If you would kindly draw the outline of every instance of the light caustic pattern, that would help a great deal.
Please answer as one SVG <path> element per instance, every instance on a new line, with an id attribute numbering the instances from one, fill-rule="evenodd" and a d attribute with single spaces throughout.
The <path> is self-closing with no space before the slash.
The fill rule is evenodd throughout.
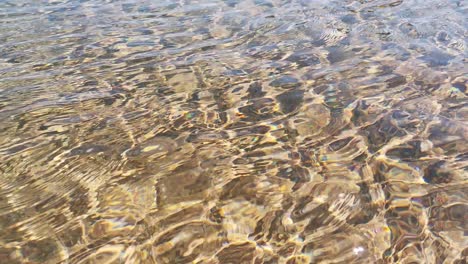
<path id="1" fill-rule="evenodd" d="M 328 0 L 191 0 L 151 1 L 117 0 L 25 1 L 0 1 L 0 263 L 257 263 L 466 263 L 468 252 L 467 141 L 466 2 L 454 0 Z"/>

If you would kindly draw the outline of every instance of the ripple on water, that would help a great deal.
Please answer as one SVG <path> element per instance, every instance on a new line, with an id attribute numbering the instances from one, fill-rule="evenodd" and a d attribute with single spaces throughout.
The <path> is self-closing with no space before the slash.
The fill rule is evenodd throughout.
<path id="1" fill-rule="evenodd" d="M 464 1 L 439 0 L 417 1 L 292 1 L 263 0 L 165 1 L 142 3 L 131 0 L 101 1 L 69 1 L 32 2 L 28 1 L 0 1 L 0 58 L 0 263 L 14 263 L 366 263 L 466 263 L 467 248 L 467 159 L 465 35 Z"/>

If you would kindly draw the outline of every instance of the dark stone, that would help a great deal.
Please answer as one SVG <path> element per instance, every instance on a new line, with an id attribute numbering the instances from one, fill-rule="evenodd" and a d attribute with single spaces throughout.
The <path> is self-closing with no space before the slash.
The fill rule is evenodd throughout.
<path id="1" fill-rule="evenodd" d="M 297 109 L 303 101 L 304 91 L 299 90 L 295 90 L 293 91 L 289 91 L 281 94 L 276 97 L 280 104 L 281 109 L 284 114 L 289 113 Z"/>
<path id="2" fill-rule="evenodd" d="M 98 85 L 98 82 L 94 80 L 90 80 L 92 81 L 87 81 L 82 84 L 85 86 L 94 86 Z"/>
<path id="3" fill-rule="evenodd" d="M 324 203 L 316 207 L 310 211 L 310 216 L 308 225 L 305 228 L 304 233 L 307 234 L 311 234 L 315 232 L 322 227 L 329 225 L 334 219 L 335 218 L 330 212 L 328 203 Z"/>
<path id="4" fill-rule="evenodd" d="M 147 29 L 140 29 L 136 31 L 140 32 L 142 35 L 150 35 L 154 33 L 154 31 Z"/>
<path id="5" fill-rule="evenodd" d="M 413 24 L 409 23 L 402 23 L 399 27 L 400 31 L 409 36 L 414 38 L 419 37 L 419 34 L 416 28 Z"/>
<path id="6" fill-rule="evenodd" d="M 439 32 L 437 35 L 437 40 L 443 42 L 445 42 L 449 40 L 449 36 L 446 32 L 442 31 L 443 32 Z"/>
<path id="7" fill-rule="evenodd" d="M 270 1 L 262 0 L 254 0 L 254 3 L 259 6 L 263 6 L 272 8 L 274 7 L 272 3 Z"/>
<path id="8" fill-rule="evenodd" d="M 273 99 L 269 98 L 259 98 L 251 101 L 251 103 L 245 106 L 239 108 L 239 112 L 243 113 L 246 117 L 247 118 L 252 118 L 256 120 L 259 120 L 259 118 L 268 118 L 272 117 L 271 112 L 272 107 L 274 103 Z"/>
<path id="9" fill-rule="evenodd" d="M 468 217 L 468 205 L 464 204 L 455 204 L 447 208 L 447 216 L 448 214 L 450 220 L 457 221 L 464 223 L 464 228 L 466 228 L 466 226 L 468 223 L 465 222 Z"/>
<path id="10" fill-rule="evenodd" d="M 287 76 L 281 76 L 280 78 L 276 79 L 270 83 L 270 86 L 276 87 L 287 88 L 295 88 L 300 86 L 301 84 L 298 79 L 292 76 Z"/>
<path id="11" fill-rule="evenodd" d="M 296 183 L 301 182 L 306 182 L 310 180 L 310 178 L 308 170 L 302 167 L 298 166 L 292 166 L 294 167 L 289 167 L 280 169 L 277 175 L 279 177 L 288 179 L 291 181 Z"/>
<path id="12" fill-rule="evenodd" d="M 127 43 L 127 47 L 131 47 L 148 46 L 153 46 L 156 44 L 152 41 L 134 41 L 136 42 L 131 42 Z"/>
<path id="13" fill-rule="evenodd" d="M 451 177 L 450 173 L 444 170 L 443 171 L 444 164 L 445 166 L 445 161 L 439 161 L 435 163 L 430 165 L 424 170 L 424 174 L 423 178 L 425 182 L 433 184 L 438 184 L 450 182 Z"/>
<path id="14" fill-rule="evenodd" d="M 408 160 L 416 160 L 421 157 L 423 156 L 423 155 L 420 148 L 420 142 L 418 141 L 414 141 L 409 144 L 409 146 L 401 147 L 399 147 L 391 149 L 386 153 L 388 157 L 395 159 Z"/>
<path id="15" fill-rule="evenodd" d="M 21 247 L 21 254 L 32 262 L 35 263 L 45 263 L 50 257 L 58 254 L 58 247 L 56 243 L 51 239 L 45 239 L 43 240 L 39 240 L 31 241 Z"/>
<path id="16" fill-rule="evenodd" d="M 458 83 L 453 83 L 452 86 L 456 88 L 462 92 L 465 93 L 466 91 L 466 84 L 462 82 L 456 82 Z"/>
<path id="17" fill-rule="evenodd" d="M 249 97 L 250 98 L 256 98 L 264 96 L 267 93 L 262 91 L 262 87 L 260 83 L 256 82 L 250 85 L 248 89 Z"/>
<path id="18" fill-rule="evenodd" d="M 437 50 L 428 53 L 425 55 L 418 58 L 429 64 L 429 66 L 433 67 L 440 66 L 444 66 L 448 65 L 449 61 L 455 58 L 455 57 L 446 53 Z"/>
<path id="19" fill-rule="evenodd" d="M 78 185 L 70 194 L 70 203 L 69 207 L 73 214 L 76 216 L 82 215 L 86 213 L 88 209 L 89 203 L 88 190 L 82 186 Z"/>
<path id="20" fill-rule="evenodd" d="M 387 85 L 387 88 L 393 88 L 401 85 L 406 84 L 406 78 L 404 76 L 398 75 L 396 76 L 391 78 L 385 81 Z"/>
<path id="21" fill-rule="evenodd" d="M 128 13 L 132 12 L 134 8 L 137 5 L 133 3 L 125 3 L 123 4 L 122 5 L 122 11 L 126 13 Z"/>
<path id="22" fill-rule="evenodd" d="M 102 100 L 105 106 L 106 105 L 112 105 L 116 100 L 116 98 L 112 97 L 106 97 L 108 98 L 103 98 Z"/>
<path id="23" fill-rule="evenodd" d="M 341 19 L 344 23 L 349 24 L 353 24 L 357 22 L 357 20 L 355 16 L 350 14 L 343 16 Z"/>
<path id="24" fill-rule="evenodd" d="M 225 0 L 225 3 L 230 7 L 234 7 L 241 1 L 239 0 Z"/>
<path id="25" fill-rule="evenodd" d="M 398 137 L 406 136 L 406 132 L 402 129 L 394 124 L 389 118 L 384 118 L 368 126 L 363 129 L 363 135 L 367 137 L 368 141 L 368 148 L 371 153 L 379 149 L 393 138 Z"/>
<path id="26" fill-rule="evenodd" d="M 303 67 L 315 65 L 320 64 L 320 61 L 318 57 L 314 55 L 310 54 L 307 54 L 295 53 L 291 55 L 285 60 L 296 63 L 299 67 Z"/>
<path id="27" fill-rule="evenodd" d="M 342 49 L 338 47 L 332 47 L 328 48 L 329 53 L 327 56 L 328 61 L 332 64 L 335 63 L 342 61 L 346 59 L 348 54 Z"/>
<path id="28" fill-rule="evenodd" d="M 340 139 L 335 141 L 331 143 L 330 142 L 329 148 L 333 151 L 339 151 L 337 150 L 344 148 L 353 138 L 351 137 L 347 137 L 349 138 Z"/>
<path id="29" fill-rule="evenodd" d="M 15 58 L 12 58 L 8 60 L 7 59 L 7 63 L 20 63 L 21 62 L 17 57 L 13 57 Z"/>

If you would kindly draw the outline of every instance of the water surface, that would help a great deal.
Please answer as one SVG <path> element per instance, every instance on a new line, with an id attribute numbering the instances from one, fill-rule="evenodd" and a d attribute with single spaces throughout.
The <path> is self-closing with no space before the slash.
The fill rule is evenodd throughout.
<path id="1" fill-rule="evenodd" d="M 468 194 L 467 174 L 468 132 L 466 51 L 467 27 L 465 0 L 204 0 L 138 1 L 134 0 L 2 1 L 0 10 L 0 263 L 257 263 L 466 263 L 468 253 Z"/>

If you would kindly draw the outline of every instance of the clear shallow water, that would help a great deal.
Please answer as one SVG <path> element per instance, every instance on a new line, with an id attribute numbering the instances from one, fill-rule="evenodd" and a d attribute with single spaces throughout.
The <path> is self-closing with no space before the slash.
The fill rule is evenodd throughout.
<path id="1" fill-rule="evenodd" d="M 385 1 L 275 1 L 259 0 L 191 1 L 72 1 L 0 1 L 0 263 L 395 263 L 465 263 L 468 254 L 467 141 L 466 3 L 462 1 L 429 0 Z"/>

